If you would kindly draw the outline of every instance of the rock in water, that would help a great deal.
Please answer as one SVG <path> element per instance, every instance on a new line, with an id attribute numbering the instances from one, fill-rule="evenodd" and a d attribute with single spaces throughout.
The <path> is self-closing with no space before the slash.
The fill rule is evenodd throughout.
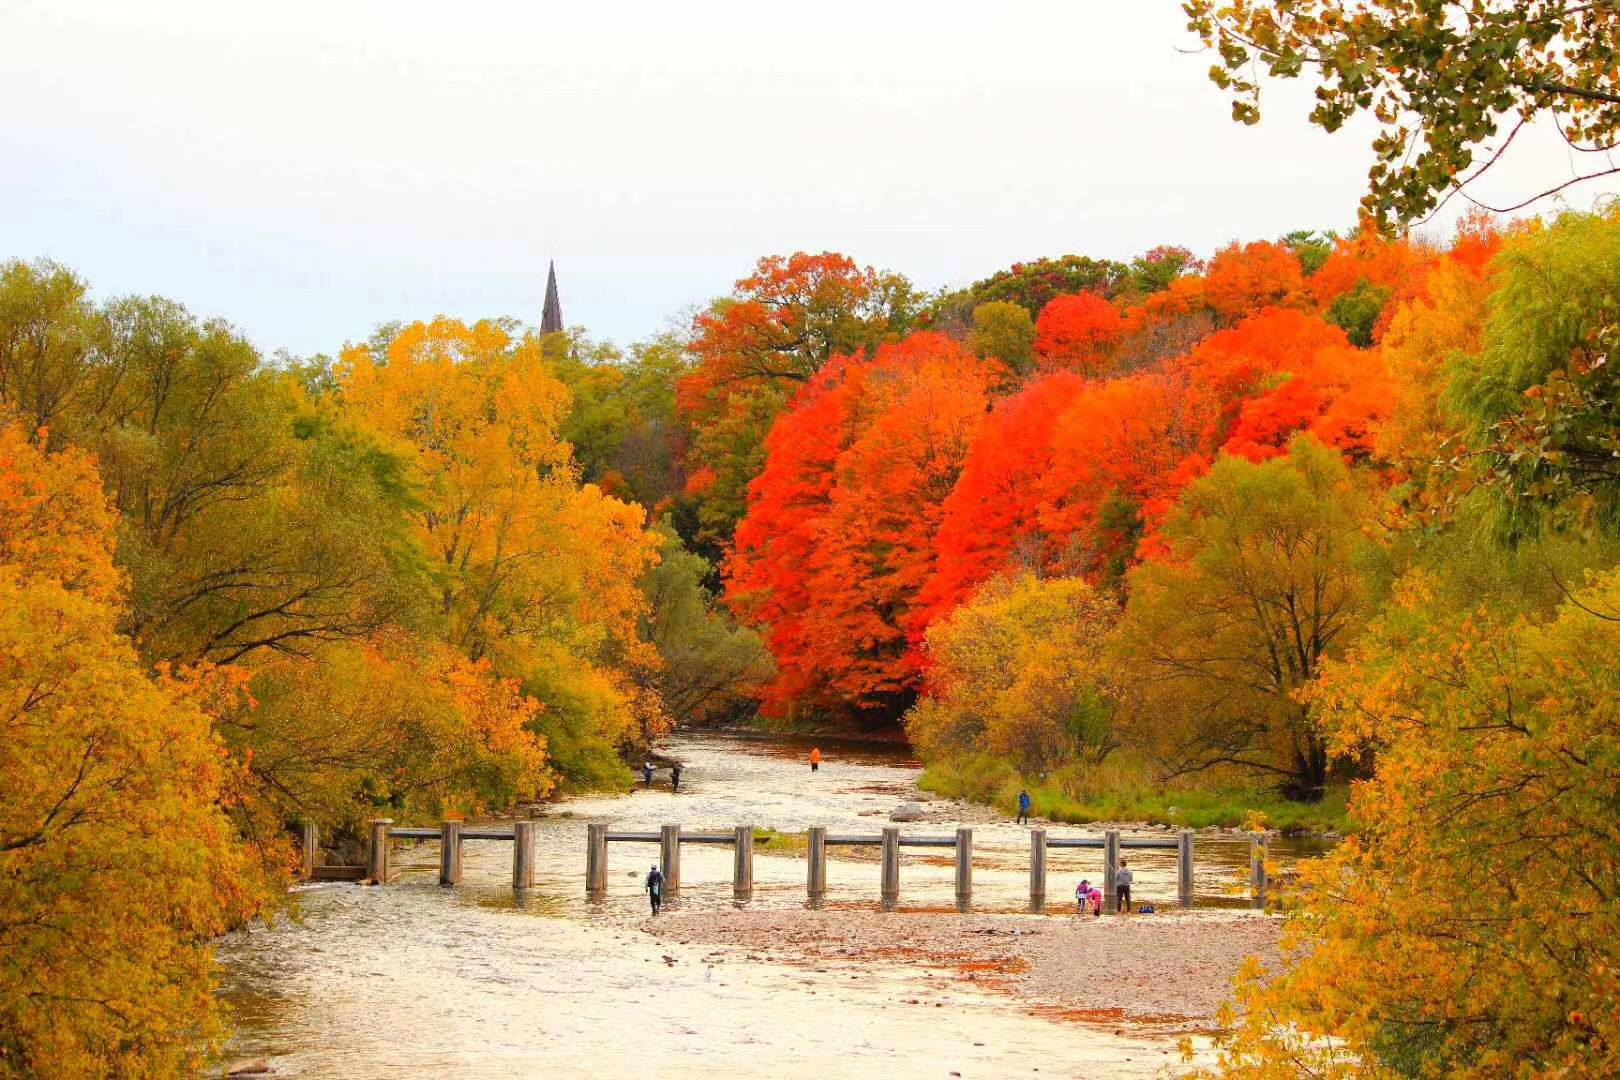
<path id="1" fill-rule="evenodd" d="M 898 822 L 915 822 L 923 819 L 923 811 L 920 805 L 914 802 L 907 802 L 899 805 L 889 815 L 891 821 Z"/>
<path id="2" fill-rule="evenodd" d="M 228 1067 L 226 1075 L 230 1077 L 247 1076 L 256 1076 L 269 1074 L 273 1071 L 267 1061 L 263 1059 L 255 1060 L 241 1060 L 233 1062 Z"/>

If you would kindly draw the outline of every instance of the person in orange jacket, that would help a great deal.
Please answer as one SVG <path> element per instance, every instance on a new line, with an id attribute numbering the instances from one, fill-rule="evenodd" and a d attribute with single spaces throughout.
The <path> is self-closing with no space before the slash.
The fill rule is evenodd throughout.
<path id="1" fill-rule="evenodd" d="M 810 766 L 813 773 L 819 771 L 819 766 L 821 759 L 821 753 L 818 747 L 814 747 L 810 753 L 809 758 Z"/>

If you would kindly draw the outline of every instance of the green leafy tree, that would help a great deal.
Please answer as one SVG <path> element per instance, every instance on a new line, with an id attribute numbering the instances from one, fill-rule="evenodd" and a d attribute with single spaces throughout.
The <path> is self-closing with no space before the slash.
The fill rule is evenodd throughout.
<path id="1" fill-rule="evenodd" d="M 648 603 L 642 635 L 656 647 L 663 664 L 651 673 L 651 687 L 660 695 L 677 727 L 745 717 L 752 713 L 758 689 L 774 673 L 774 666 L 760 636 L 753 629 L 737 626 L 704 585 L 713 577 L 713 568 L 704 558 L 687 550 L 671 525 L 665 520 L 657 529 L 663 539 L 660 562 L 642 580 Z"/>
<path id="2" fill-rule="evenodd" d="M 1307 278 L 1322 267 L 1334 250 L 1338 235 L 1331 231 L 1321 232 L 1313 230 L 1295 230 L 1282 237 L 1282 243 L 1293 251 L 1300 260 L 1302 271 Z"/>
<path id="3" fill-rule="evenodd" d="M 1365 532 L 1374 515 L 1369 484 L 1345 465 L 1337 453 L 1299 436 L 1285 456 L 1258 465 L 1241 458 L 1222 458 L 1204 478 L 1187 487 L 1161 530 L 1169 557 L 1144 563 L 1129 574 L 1129 605 L 1112 653 L 1125 698 L 1131 737 L 1159 758 L 1172 775 L 1225 766 L 1272 777 L 1291 799 L 1320 799 L 1330 770 L 1326 736 L 1298 694 L 1315 679 L 1325 658 L 1341 654 L 1372 612 L 1381 560 Z"/>
<path id="4" fill-rule="evenodd" d="M 1361 348 L 1369 348 L 1374 342 L 1374 330 L 1393 292 L 1390 288 L 1362 280 L 1352 289 L 1336 298 L 1330 306 L 1326 318 L 1343 329 L 1351 343 Z"/>
<path id="5" fill-rule="evenodd" d="M 1129 267 L 1129 279 L 1130 291 L 1139 297 L 1167 290 L 1178 278 L 1203 271 L 1203 263 L 1189 250 L 1181 246 L 1161 245 L 1131 260 Z"/>
<path id="6" fill-rule="evenodd" d="M 1018 263 L 972 285 L 936 297 L 921 317 L 921 324 L 959 337 L 958 330 L 965 331 L 972 326 L 974 309 L 988 303 L 1012 303 L 1022 307 L 1033 317 L 1057 296 L 1090 291 L 1111 300 L 1131 283 L 1131 268 L 1113 260 L 1099 260 L 1077 254 Z M 1168 263 L 1155 267 L 1162 272 L 1168 270 Z"/>
<path id="7" fill-rule="evenodd" d="M 676 444 L 675 384 L 689 369 L 681 341 L 671 334 L 633 345 L 627 358 L 611 348 L 595 345 L 573 331 L 555 347 L 548 340 L 545 352 L 555 374 L 572 392 L 572 408 L 559 433 L 572 445 L 584 480 L 601 485 L 609 494 L 632 499 L 651 511 L 679 493 L 679 450 Z"/>
<path id="8" fill-rule="evenodd" d="M 1577 523 L 1611 533 L 1620 531 L 1620 377 L 1616 369 L 1620 346 L 1620 210 L 1600 214 L 1565 214 L 1549 227 L 1512 238 L 1497 257 L 1495 290 L 1482 348 L 1451 353 L 1445 369 L 1445 398 L 1462 420 L 1482 478 L 1499 496 L 1505 534 L 1516 537 L 1537 533 L 1549 516 L 1555 524 Z"/>
<path id="9" fill-rule="evenodd" d="M 1385 227 L 1421 218 L 1493 166 L 1528 122 L 1543 115 L 1556 125 L 1572 151 L 1592 155 L 1593 165 L 1534 199 L 1583 180 L 1620 171 L 1606 156 L 1620 134 L 1620 10 L 1613 3 L 1578 0 L 1353 0 L 1185 0 L 1189 28 L 1220 54 L 1210 78 L 1233 95 L 1233 119 L 1252 125 L 1260 119 L 1260 67 L 1274 78 L 1312 77 L 1317 86 L 1310 121 L 1332 133 L 1361 113 L 1371 114 L 1379 126 L 1363 209 Z"/>
<path id="10" fill-rule="evenodd" d="M 991 301 L 977 307 L 972 311 L 973 329 L 968 338 L 969 348 L 978 356 L 999 360 L 1018 375 L 1028 373 L 1034 366 L 1035 322 L 1029 310 L 1018 304 L 1007 301 Z"/>
<path id="11" fill-rule="evenodd" d="M 87 284 L 69 269 L 47 260 L 28 263 L 13 259 L 0 264 L 0 408 L 24 420 L 33 432 L 59 426 L 63 412 L 95 376 L 98 322 L 87 297 Z M 67 432 L 57 432 L 58 444 Z"/>

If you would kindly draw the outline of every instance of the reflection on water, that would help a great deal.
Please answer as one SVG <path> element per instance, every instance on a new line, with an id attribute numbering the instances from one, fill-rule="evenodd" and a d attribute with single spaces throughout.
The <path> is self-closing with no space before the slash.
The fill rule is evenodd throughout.
<path id="1" fill-rule="evenodd" d="M 675 739 L 664 750 L 686 764 L 681 793 L 671 794 L 664 772 L 651 792 L 570 800 L 547 813 L 537 831 L 537 887 L 518 899 L 509 888 L 511 844 L 469 840 L 464 846 L 464 887 L 437 887 L 437 844 L 430 841 L 400 852 L 401 881 L 384 889 L 330 883 L 301 890 L 302 919 L 230 936 L 221 949 L 224 996 L 238 1019 L 237 1055 L 270 1058 L 279 1075 L 514 1077 L 539 1075 L 626 1076 L 697 1068 L 708 1078 L 755 1076 L 1149 1076 L 1174 1056 L 1168 1043 L 1029 1016 L 1018 1004 L 908 966 L 802 968 L 737 961 L 734 955 L 655 941 L 637 930 L 646 914 L 639 880 L 656 857 L 655 845 L 613 844 L 607 899 L 595 905 L 584 897 L 584 833 L 590 820 L 637 832 L 675 821 L 696 832 L 747 824 L 793 834 L 817 824 L 839 832 L 876 833 L 900 799 L 916 799 L 917 766 L 904 747 L 819 741 L 825 759 L 817 774 L 804 762 L 810 743 L 708 735 Z M 913 835 L 944 835 L 960 823 L 975 829 L 975 908 L 1020 911 L 1027 903 L 1028 831 L 979 808 L 937 800 L 925 803 L 929 820 L 902 827 Z M 1235 889 L 1249 857 L 1246 840 L 1199 838 L 1195 886 L 1200 906 L 1244 903 Z M 731 905 L 731 849 L 693 845 L 682 849 L 682 908 Z M 950 852 L 907 849 L 902 866 L 902 909 L 942 908 L 953 900 Z M 876 907 L 879 869 L 870 850 L 832 849 L 828 870 L 829 906 Z M 786 908 L 804 904 L 805 865 L 801 854 L 781 855 L 757 846 L 754 907 Z M 1175 895 L 1174 851 L 1131 851 L 1138 899 L 1169 902 Z M 1101 852 L 1052 851 L 1048 892 L 1057 911 L 1081 875 L 1098 876 Z M 1085 835 L 1084 829 L 1052 826 L 1052 835 Z"/>

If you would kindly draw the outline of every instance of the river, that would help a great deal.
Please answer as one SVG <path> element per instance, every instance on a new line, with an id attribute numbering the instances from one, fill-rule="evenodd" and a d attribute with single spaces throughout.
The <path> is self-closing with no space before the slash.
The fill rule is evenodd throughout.
<path id="1" fill-rule="evenodd" d="M 299 888 L 299 915 L 232 934 L 221 944 L 222 995 L 237 1024 L 232 1057 L 268 1059 L 277 1076 L 600 1077 L 689 1074 L 708 1080 L 757 1076 L 1053 1077 L 1151 1076 L 1174 1059 L 1169 1039 L 1032 1016 L 1016 1000 L 904 964 L 807 967 L 766 964 L 655 939 L 641 931 L 647 907 L 639 882 L 656 855 L 655 845 L 611 844 L 609 897 L 591 904 L 584 894 L 585 825 L 594 820 L 641 832 L 668 822 L 712 832 L 741 823 L 793 833 L 821 824 L 836 832 L 876 833 L 899 801 L 923 801 L 929 820 L 903 828 L 909 833 L 943 836 L 959 823 L 974 827 L 976 911 L 1023 912 L 1027 904 L 1027 831 L 983 808 L 920 796 L 914 785 L 921 769 L 903 747 L 820 741 L 825 761 L 813 775 L 805 763 L 808 743 L 716 735 L 673 737 L 660 751 L 686 764 L 681 793 L 672 794 L 664 772 L 653 789 L 624 797 L 582 796 L 549 807 L 537 828 L 537 886 L 519 902 L 510 888 L 511 843 L 466 841 L 463 887 L 437 886 L 437 843 L 429 841 L 399 853 L 400 880 L 384 888 L 332 883 Z M 1199 836 L 1194 899 L 1199 907 L 1243 905 L 1237 884 L 1248 859 L 1244 840 Z M 950 852 L 908 852 L 903 860 L 900 917 L 923 918 L 954 900 Z M 682 849 L 682 910 L 732 905 L 730 848 L 692 845 Z M 756 848 L 754 908 L 795 907 L 805 904 L 803 856 L 774 855 L 767 843 Z M 872 860 L 830 851 L 828 907 L 877 908 L 878 868 Z M 1170 904 L 1175 894 L 1174 851 L 1132 851 L 1137 899 Z M 1100 852 L 1052 851 L 1049 892 L 1056 902 L 1084 875 L 1099 876 Z M 899 1004 L 923 991 L 940 1006 L 923 1012 Z M 1052 835 L 1086 835 L 1083 827 L 1051 826 Z M 1291 845 L 1278 852 L 1286 859 L 1307 850 Z"/>

